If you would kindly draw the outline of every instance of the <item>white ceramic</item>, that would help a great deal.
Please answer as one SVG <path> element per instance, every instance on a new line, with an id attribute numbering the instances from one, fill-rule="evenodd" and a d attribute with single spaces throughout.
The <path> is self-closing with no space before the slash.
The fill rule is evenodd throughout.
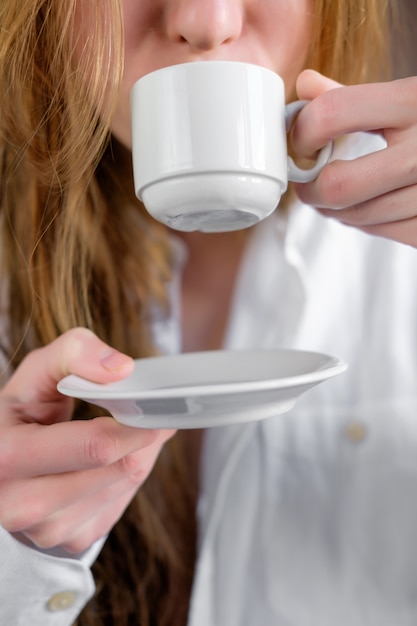
<path id="1" fill-rule="evenodd" d="M 207 232 L 235 230 L 253 225 L 274 211 L 288 185 L 288 180 L 306 182 L 314 180 L 331 155 L 332 144 L 327 145 L 319 154 L 315 165 L 309 170 L 299 169 L 287 154 L 287 133 L 295 116 L 306 103 L 299 101 L 286 106 L 284 84 L 280 76 L 268 69 L 248 63 L 221 61 L 201 61 L 166 67 L 144 76 L 133 85 L 131 96 L 132 122 L 132 147 L 135 193 L 153 217 L 175 229 L 185 231 L 201 230 Z"/>
<path id="2" fill-rule="evenodd" d="M 134 372 L 125 380 L 105 385 L 92 383 L 74 375 L 68 376 L 59 382 L 58 389 L 62 394 L 82 399 L 106 409 L 121 423 L 131 426 L 147 428 L 202 428 L 235 424 L 259 420 L 281 414 L 292 408 L 300 394 L 321 382 L 344 371 L 347 366 L 342 360 L 319 353 L 287 350 L 258 350 L 241 351 L 214 351 L 164 356 L 136 360 Z"/>

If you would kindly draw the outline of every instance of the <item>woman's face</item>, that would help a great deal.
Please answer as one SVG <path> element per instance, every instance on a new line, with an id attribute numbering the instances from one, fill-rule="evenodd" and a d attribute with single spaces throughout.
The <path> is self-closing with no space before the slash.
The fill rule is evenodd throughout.
<path id="1" fill-rule="evenodd" d="M 112 132 L 126 147 L 130 147 L 130 90 L 135 81 L 145 74 L 168 65 L 201 60 L 228 60 L 249 62 L 273 69 L 284 78 L 288 95 L 292 93 L 297 75 L 305 64 L 312 22 L 313 0 L 121 0 L 124 24 L 125 44 L 125 65 L 118 107 L 113 119 Z"/>

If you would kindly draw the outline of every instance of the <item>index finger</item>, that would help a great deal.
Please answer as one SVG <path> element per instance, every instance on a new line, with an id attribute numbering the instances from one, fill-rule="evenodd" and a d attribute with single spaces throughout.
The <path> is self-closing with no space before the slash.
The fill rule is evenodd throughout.
<path id="1" fill-rule="evenodd" d="M 10 480 L 75 471 L 92 469 L 111 465 L 127 455 L 150 445 L 157 439 L 159 431 L 155 430 L 138 429 L 120 424 L 110 417 L 103 417 L 85 421 L 61 422 L 47 426 L 36 423 L 23 424 L 13 428 L 3 429 L 0 438 L 0 480 Z M 171 430 L 167 435 L 173 434 Z"/>
<path id="2" fill-rule="evenodd" d="M 377 83 L 336 88 L 325 92 L 313 100 L 301 111 L 293 128 L 291 138 L 294 149 L 299 155 L 308 157 L 330 141 L 344 134 L 361 131 L 377 131 L 394 128 L 404 128 L 417 123 L 415 104 L 417 96 L 417 78 L 413 77 L 385 83 Z"/>

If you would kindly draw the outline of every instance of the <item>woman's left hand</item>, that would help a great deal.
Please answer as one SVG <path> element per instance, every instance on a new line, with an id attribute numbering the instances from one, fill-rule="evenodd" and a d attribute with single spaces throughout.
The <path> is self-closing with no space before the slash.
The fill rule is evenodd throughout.
<path id="1" fill-rule="evenodd" d="M 390 82 L 345 87 L 309 69 L 301 73 L 297 82 L 297 93 L 299 98 L 313 100 L 301 111 L 293 130 L 291 140 L 296 153 L 308 157 L 331 140 L 347 133 L 358 131 L 376 131 L 383 135 L 387 143 L 387 148 L 353 160 L 339 160 L 328 163 L 314 182 L 296 185 L 296 191 L 302 201 L 316 207 L 322 214 L 336 218 L 346 224 L 360 228 L 366 232 L 388 238 L 417 247 L 417 76 Z"/>

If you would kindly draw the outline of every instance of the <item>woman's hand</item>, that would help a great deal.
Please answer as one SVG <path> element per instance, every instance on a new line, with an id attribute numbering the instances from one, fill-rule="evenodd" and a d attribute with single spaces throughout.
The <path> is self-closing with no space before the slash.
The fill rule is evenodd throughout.
<path id="1" fill-rule="evenodd" d="M 11 533 L 21 533 L 40 548 L 60 547 L 70 553 L 82 552 L 111 529 L 150 472 L 164 442 L 172 435 L 173 431 L 142 430 L 120 425 L 113 418 L 104 417 L 86 421 L 70 421 L 74 401 L 59 394 L 56 388 L 57 382 L 67 374 L 72 373 L 103 383 L 119 380 L 130 374 L 133 368 L 133 360 L 111 349 L 92 333 L 84 329 L 73 329 L 49 345 L 29 354 L 0 393 L 0 524 Z"/>
<path id="2" fill-rule="evenodd" d="M 386 149 L 349 161 L 338 160 L 328 164 L 314 182 L 295 186 L 301 200 L 318 208 L 322 214 L 336 218 L 347 224 L 358 227 L 367 232 L 417 247 L 417 76 L 392 82 L 343 87 L 313 71 L 307 69 L 299 77 L 297 83 L 298 98 L 313 100 L 300 114 L 293 130 L 292 143 L 297 154 L 308 157 L 332 139 L 353 131 L 379 131 L 388 143 Z"/>

